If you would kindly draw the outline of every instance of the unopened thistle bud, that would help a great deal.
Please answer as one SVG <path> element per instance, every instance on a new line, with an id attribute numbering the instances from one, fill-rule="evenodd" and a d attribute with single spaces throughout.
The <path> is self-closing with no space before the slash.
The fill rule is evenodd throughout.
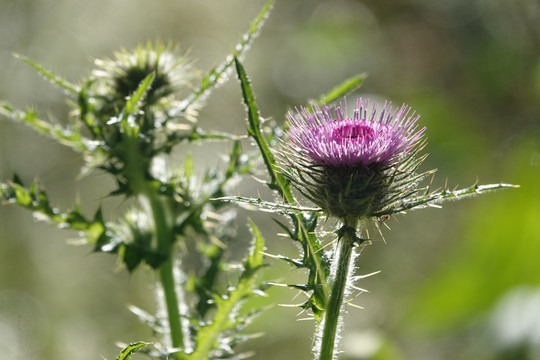
<path id="1" fill-rule="evenodd" d="M 425 128 L 417 126 L 419 116 L 406 105 L 394 110 L 388 102 L 380 110 L 376 103 L 371 107 L 368 100 L 360 98 L 356 102 L 352 117 L 347 116 L 346 105 L 336 105 L 334 112 L 326 105 L 301 108 L 295 113 L 290 112 L 287 117 L 286 141 L 282 145 L 280 168 L 282 172 L 299 191 L 329 215 L 343 219 L 351 217 L 360 219 L 378 216 L 383 213 L 391 213 L 391 209 L 397 208 L 410 197 L 418 193 L 417 184 L 427 173 L 416 175 L 416 170 L 425 157 L 416 156 L 426 143 L 423 136 Z"/>
<path id="2" fill-rule="evenodd" d="M 161 151 L 170 151 L 173 135 L 169 129 L 184 120 L 193 121 L 196 108 L 185 109 L 182 105 L 186 97 L 192 93 L 192 82 L 198 73 L 193 67 L 191 61 L 174 47 L 157 42 L 139 46 L 132 51 L 123 50 L 116 53 L 113 59 L 95 59 L 96 68 L 85 83 L 84 106 L 76 114 L 83 117 L 84 122 L 90 125 L 94 139 L 101 141 L 109 157 L 116 159 L 105 167 L 115 173 L 120 172 L 127 158 L 124 141 L 127 137 L 134 136 L 142 156 L 149 160 Z M 136 105 L 138 110 L 128 115 L 126 128 L 122 121 L 128 100 L 136 93 L 143 82 L 149 75 L 153 75 L 153 80 L 145 90 Z M 126 132 L 127 127 L 132 130 Z"/>
<path id="3" fill-rule="evenodd" d="M 165 45 L 159 42 L 155 44 L 140 45 L 132 51 L 123 50 L 116 53 L 113 59 L 95 59 L 96 68 L 92 73 L 88 82 L 92 86 L 87 90 L 93 106 L 87 110 L 92 113 L 96 123 L 104 127 L 100 132 L 102 139 L 109 143 L 118 142 L 120 129 L 114 125 L 116 119 L 126 104 L 127 99 L 135 93 L 143 80 L 150 74 L 154 74 L 154 80 L 145 95 L 140 107 L 140 111 L 133 120 L 142 133 L 147 137 L 155 137 L 154 132 L 160 131 L 174 114 L 168 113 L 180 105 L 182 97 L 188 95 L 191 91 L 191 83 L 194 79 L 196 72 L 189 59 L 170 45 Z M 181 114 L 185 117 L 192 119 L 192 114 Z"/>

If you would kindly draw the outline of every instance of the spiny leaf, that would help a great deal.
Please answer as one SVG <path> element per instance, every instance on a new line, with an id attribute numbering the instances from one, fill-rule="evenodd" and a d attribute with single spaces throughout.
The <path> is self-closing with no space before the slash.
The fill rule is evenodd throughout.
<path id="1" fill-rule="evenodd" d="M 290 190 L 290 184 L 282 175 L 275 170 L 275 166 L 276 162 L 274 156 L 271 151 L 268 143 L 261 131 L 261 117 L 255 101 L 255 96 L 249 79 L 242 64 L 240 63 L 239 59 L 235 57 L 236 67 L 242 90 L 244 102 L 247 108 L 248 114 L 249 130 L 249 135 L 256 141 L 271 179 L 270 187 L 275 190 L 289 203 L 294 203 L 295 201 Z"/>
<path id="2" fill-rule="evenodd" d="M 151 343 L 144 342 L 138 341 L 140 342 L 135 342 L 130 344 L 122 350 L 116 360 L 128 360 L 131 358 L 132 354 L 136 352 L 141 348 L 150 344 Z"/>
<path id="3" fill-rule="evenodd" d="M 208 266 L 205 270 L 203 276 L 192 277 L 193 285 L 193 290 L 198 294 L 197 311 L 198 315 L 202 318 L 204 318 L 207 312 L 214 307 L 212 295 L 215 287 L 218 276 L 223 267 L 223 263 L 224 249 L 216 245 L 205 247 L 204 252 L 204 256 L 210 264 Z"/>
<path id="4" fill-rule="evenodd" d="M 253 272 L 264 266 L 263 256 L 264 246 L 264 240 L 257 226 L 249 219 L 249 222 L 254 239 L 254 242 L 251 249 L 247 259 L 244 263 L 245 270 L 242 276 L 245 277 L 251 277 Z"/>
<path id="5" fill-rule="evenodd" d="M 226 141 L 231 140 L 236 141 L 242 139 L 242 137 L 235 135 L 223 132 L 213 131 L 207 131 L 202 129 L 198 127 L 194 127 L 191 129 L 186 129 L 187 131 L 174 130 L 167 133 L 167 140 L 162 146 L 158 148 L 157 152 L 161 152 L 170 153 L 174 146 L 184 141 L 190 142 L 194 142 L 204 140 Z"/>
<path id="6" fill-rule="evenodd" d="M 140 125 L 136 123 L 132 116 L 140 110 L 142 103 L 152 84 L 155 78 L 155 73 L 151 73 L 142 80 L 137 89 L 128 99 L 123 109 L 119 118 L 115 122 L 121 121 L 123 127 L 125 132 L 131 137 L 136 137 L 140 129 L 139 130 Z"/>
<path id="7" fill-rule="evenodd" d="M 35 69 L 49 80 L 54 84 L 59 86 L 64 89 L 74 94 L 79 94 L 79 87 L 55 75 L 50 71 L 47 70 L 27 57 L 19 54 L 14 54 L 15 57 L 23 61 Z"/>
<path id="8" fill-rule="evenodd" d="M 63 229 L 79 230 L 84 232 L 89 243 L 96 243 L 106 236 L 106 229 L 99 209 L 96 216 L 93 220 L 86 219 L 77 208 L 68 212 L 62 212 L 58 209 L 50 205 L 48 197 L 44 189 L 36 182 L 32 183 L 29 188 L 24 187 L 19 178 L 15 176 L 13 181 L 7 184 L 0 184 L 0 200 L 10 204 L 16 204 L 32 211 L 37 219 L 44 220 L 56 224 Z"/>
<path id="9" fill-rule="evenodd" d="M 197 344 L 194 352 L 186 356 L 186 359 L 193 360 L 207 360 L 212 350 L 216 348 L 217 340 L 246 321 L 235 312 L 239 304 L 248 297 L 255 294 L 259 286 L 255 280 L 255 276 L 258 270 L 264 266 L 263 255 L 264 241 L 258 229 L 253 222 L 249 221 L 253 235 L 253 245 L 251 250 L 243 264 L 243 270 L 241 274 L 236 287 L 229 290 L 227 296 L 221 296 L 217 295 L 214 297 L 215 309 L 214 315 L 212 321 L 199 329 L 197 336 Z"/>
<path id="10" fill-rule="evenodd" d="M 280 203 L 265 201 L 260 198 L 257 199 L 239 196 L 226 196 L 212 200 L 216 200 L 256 206 L 262 209 L 267 211 L 285 214 L 296 214 L 300 212 L 321 212 L 320 208 L 309 207 L 305 207 Z"/>
<path id="11" fill-rule="evenodd" d="M 227 56 L 224 62 L 210 70 L 208 74 L 201 80 L 201 84 L 187 100 L 180 113 L 184 112 L 190 107 L 204 99 L 209 93 L 211 89 L 220 85 L 228 76 L 234 64 L 234 59 L 232 54 Z M 249 29 L 242 37 L 240 41 L 235 45 L 233 53 L 235 57 L 242 57 L 248 49 L 262 27 L 274 4 L 275 0 L 268 0 L 256 18 L 251 24 Z"/>
<path id="12" fill-rule="evenodd" d="M 223 132 L 211 131 L 202 130 L 201 128 L 196 127 L 186 136 L 180 138 L 187 140 L 191 142 L 197 140 L 239 140 L 241 137 Z"/>
<path id="13" fill-rule="evenodd" d="M 164 325 L 157 316 L 154 316 L 143 310 L 138 307 L 132 305 L 128 305 L 128 309 L 136 316 L 138 317 L 140 321 L 150 328 L 156 333 L 161 335 L 165 333 L 166 329 L 162 326 Z"/>
<path id="14" fill-rule="evenodd" d="M 301 243 L 303 250 L 303 262 L 310 270 L 308 278 L 308 285 L 314 290 L 308 301 L 317 320 L 321 320 L 329 297 L 328 280 L 330 264 L 314 232 L 318 217 L 314 212 L 308 216 L 296 213 L 289 215 L 294 224 L 293 239 Z M 276 162 L 267 140 L 261 130 L 261 118 L 255 100 L 253 89 L 243 66 L 237 58 L 235 58 L 237 72 L 241 85 L 244 102 L 248 110 L 249 134 L 255 141 L 258 146 L 271 179 L 269 187 L 278 193 L 286 205 L 298 206 L 291 190 L 290 182 L 276 170 Z"/>
<path id="15" fill-rule="evenodd" d="M 93 121 L 89 119 L 89 114 L 91 111 L 92 106 L 91 103 L 92 100 L 90 99 L 89 90 L 93 83 L 93 81 L 85 81 L 82 85 L 78 93 L 77 104 L 78 105 L 79 117 L 92 133 L 95 136 L 95 131 Z"/>
<path id="16" fill-rule="evenodd" d="M 130 96 L 125 105 L 123 113 L 125 117 L 129 116 L 129 115 L 133 114 L 140 109 L 140 104 L 144 99 L 152 84 L 154 80 L 156 75 L 152 72 L 143 79 L 139 85 L 136 91 Z"/>
<path id="17" fill-rule="evenodd" d="M 305 268 L 306 266 L 302 261 L 293 259 L 290 258 L 282 255 L 278 255 L 264 254 L 268 257 L 269 257 L 282 260 L 289 263 L 294 266 L 298 268 Z"/>
<path id="18" fill-rule="evenodd" d="M 98 144 L 98 143 L 87 140 L 77 131 L 64 128 L 62 126 L 40 119 L 34 111 L 29 109 L 25 111 L 18 110 L 6 103 L 0 103 L 0 114 L 12 119 L 28 125 L 37 131 L 48 136 L 54 140 L 73 149 L 75 151 L 88 153 L 93 151 Z"/>
<path id="19" fill-rule="evenodd" d="M 242 154 L 242 149 L 240 141 L 238 141 L 238 140 L 234 142 L 233 148 L 229 156 L 229 164 L 225 174 L 226 179 L 227 178 L 231 178 L 234 174 L 238 172 L 240 164 L 240 158 Z"/>
<path id="20" fill-rule="evenodd" d="M 519 185 L 507 184 L 502 183 L 500 184 L 478 185 L 476 184 L 469 187 L 457 190 L 452 190 L 446 189 L 434 192 L 427 192 L 422 196 L 410 199 L 403 203 L 400 207 L 374 214 L 374 216 L 379 216 L 390 215 L 404 211 L 433 206 L 452 200 L 456 200 L 470 197 L 486 193 L 509 188 L 519 188 Z"/>
<path id="21" fill-rule="evenodd" d="M 346 95 L 347 94 L 356 90 L 362 85 L 363 81 L 367 78 L 367 74 L 364 73 L 350 78 L 346 80 L 331 90 L 326 94 L 320 97 L 319 102 L 323 103 L 328 104 Z"/>

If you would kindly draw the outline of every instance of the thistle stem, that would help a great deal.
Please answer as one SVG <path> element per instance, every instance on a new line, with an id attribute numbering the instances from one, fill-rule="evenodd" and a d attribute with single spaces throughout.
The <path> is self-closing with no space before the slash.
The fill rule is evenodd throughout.
<path id="1" fill-rule="evenodd" d="M 174 263 L 172 251 L 172 246 L 174 238 L 172 231 L 172 227 L 168 222 L 169 215 L 165 199 L 159 199 L 158 195 L 154 194 L 153 196 L 149 196 L 149 201 L 154 223 L 159 252 L 168 258 L 160 265 L 159 272 L 161 285 L 163 289 L 170 331 L 171 344 L 173 348 L 179 348 L 183 347 L 183 334 L 180 315 L 178 297 L 176 291 L 176 280 L 174 274 Z"/>
<path id="2" fill-rule="evenodd" d="M 173 261 L 171 256 L 161 266 L 159 270 L 161 284 L 163 288 L 167 312 L 170 331 L 171 342 L 172 348 L 179 348 L 183 346 L 183 335 L 180 318 L 178 299 L 175 289 L 175 281 L 173 269 Z"/>
<path id="3" fill-rule="evenodd" d="M 350 220 L 345 222 L 337 240 L 336 253 L 333 260 L 335 269 L 331 285 L 331 293 L 327 309 L 324 317 L 322 334 L 320 346 L 319 360 L 333 360 L 337 351 L 337 329 L 342 317 L 340 313 L 343 305 L 353 251 L 355 240 L 355 231 L 358 220 Z"/>
<path id="4" fill-rule="evenodd" d="M 182 348 L 184 344 L 184 339 L 182 326 L 180 316 L 178 297 L 176 291 L 176 283 L 174 273 L 173 246 L 174 241 L 173 220 L 172 208 L 170 206 L 169 200 L 160 195 L 150 182 L 146 179 L 145 175 L 148 170 L 148 162 L 141 153 L 136 136 L 127 136 L 123 139 L 126 152 L 126 166 L 123 173 L 128 180 L 130 190 L 138 196 L 141 204 L 146 210 L 153 220 L 158 253 L 166 258 L 159 268 L 160 281 L 163 289 L 169 325 L 171 345 L 174 348 Z"/>

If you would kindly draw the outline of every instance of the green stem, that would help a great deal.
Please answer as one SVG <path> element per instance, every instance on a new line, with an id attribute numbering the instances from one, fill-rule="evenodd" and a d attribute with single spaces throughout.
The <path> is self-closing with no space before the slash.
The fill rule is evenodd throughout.
<path id="1" fill-rule="evenodd" d="M 176 291 L 176 280 L 174 274 L 174 260 L 172 250 L 174 235 L 172 231 L 172 225 L 169 220 L 170 215 L 167 206 L 166 199 L 159 199 L 159 195 L 153 194 L 149 196 L 150 207 L 153 217 L 159 252 L 168 257 L 161 265 L 159 269 L 160 279 L 163 290 L 167 312 L 170 331 L 171 342 L 172 348 L 183 348 L 183 332 L 180 315 L 179 306 L 179 300 Z"/>
<path id="2" fill-rule="evenodd" d="M 169 324 L 170 330 L 171 342 L 172 348 L 183 348 L 183 334 L 180 320 L 180 316 L 178 298 L 175 289 L 176 285 L 173 270 L 173 261 L 171 256 L 161 266 L 159 270 L 161 284 L 163 288 Z"/>
<path id="3" fill-rule="evenodd" d="M 163 288 L 170 331 L 171 345 L 174 348 L 183 348 L 184 342 L 183 332 L 180 315 L 178 297 L 176 291 L 176 283 L 174 273 L 173 245 L 174 241 L 174 235 L 173 228 L 174 224 L 172 210 L 168 199 L 160 195 L 152 185 L 145 177 L 148 165 L 140 151 L 137 136 L 127 136 L 123 139 L 126 159 L 126 166 L 124 170 L 124 174 L 128 180 L 131 191 L 138 196 L 142 204 L 146 208 L 153 220 L 157 247 L 159 254 L 167 258 L 161 265 L 159 269 L 160 281 Z"/>
<path id="4" fill-rule="evenodd" d="M 327 309 L 324 317 L 319 356 L 319 360 L 333 360 L 337 349 L 337 333 L 338 325 L 341 319 L 341 310 L 343 305 L 351 260 L 353 252 L 353 248 L 356 239 L 355 232 L 357 221 L 354 220 L 350 221 L 346 221 L 341 231 L 340 231 L 336 249 L 336 253 L 333 260 L 335 268 L 335 273 L 332 280 L 330 297 Z"/>

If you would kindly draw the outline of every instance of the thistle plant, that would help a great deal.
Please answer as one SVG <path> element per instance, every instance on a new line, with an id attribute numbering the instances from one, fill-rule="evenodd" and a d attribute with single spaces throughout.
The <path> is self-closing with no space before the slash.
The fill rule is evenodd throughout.
<path id="1" fill-rule="evenodd" d="M 350 264 L 355 256 L 355 246 L 361 246 L 367 240 L 360 229 L 365 227 L 365 222 L 382 214 L 392 213 L 420 191 L 416 186 L 419 181 L 429 175 L 431 171 L 417 175 L 416 170 L 424 158 L 416 156 L 424 144 L 422 137 L 425 128 L 418 129 L 418 117 L 405 105 L 396 111 L 387 103 L 379 113 L 376 103 L 371 110 L 368 101 L 360 98 L 356 103 L 352 117 L 347 117 L 347 104 L 336 106 L 334 116 L 329 107 L 323 104 L 322 109 L 315 104 L 311 110 L 302 107 L 298 114 L 288 113 L 287 141 L 282 146 L 280 169 L 287 179 L 306 197 L 321 208 L 325 214 L 339 219 L 341 226 L 337 232 L 338 238 L 333 257 L 334 261 L 331 274 L 332 288 L 327 310 L 319 329 L 316 350 L 321 359 L 329 359 L 333 357 L 341 309 L 344 303 L 348 301 L 346 287 L 350 277 Z"/>
<path id="2" fill-rule="evenodd" d="M 126 269 L 132 272 L 144 264 L 156 272 L 158 284 L 156 294 L 159 311 L 155 315 L 136 307 L 130 308 L 155 334 L 152 347 L 147 347 L 148 342 L 136 342 L 124 348 L 117 359 L 127 359 L 136 351 L 143 351 L 155 359 L 223 359 L 236 357 L 235 345 L 251 337 L 241 332 L 261 309 L 241 309 L 247 298 L 263 294 L 267 286 L 256 276 L 265 264 L 262 253 L 265 242 L 254 223 L 248 224 L 254 238 L 241 263 L 231 263 L 227 247 L 235 238 L 235 211 L 210 199 L 225 195 L 241 176 L 250 172 L 257 158 L 243 153 L 238 136 L 201 129 L 197 124 L 197 114 L 210 92 L 226 80 L 234 65 L 232 54 L 205 75 L 176 47 L 157 42 L 118 52 L 113 58 L 96 60 L 94 70 L 79 84 L 74 84 L 55 75 L 30 59 L 18 56 L 68 93 L 73 106 L 67 127 L 41 118 L 34 110 L 19 110 L 7 103 L 0 103 L 0 114 L 27 125 L 82 154 L 85 160 L 83 175 L 91 171 L 110 175 L 117 185 L 110 195 L 132 200 L 133 207 L 124 213 L 105 220 L 101 206 L 92 217 L 82 213 L 78 203 L 72 210 L 64 211 L 53 206 L 43 186 L 36 181 L 27 187 L 16 174 L 12 181 L 0 185 L 0 201 L 28 208 L 40 219 L 56 224 L 62 228 L 80 231 L 81 237 L 97 251 L 116 254 Z M 228 142 L 229 154 L 225 157 L 223 169 L 196 169 L 190 154 L 182 154 L 183 164 L 170 155 L 177 144 L 218 140 Z M 262 25 L 274 2 L 268 1 L 234 49 L 235 56 L 243 56 Z M 194 249 L 188 254 L 178 250 L 186 248 Z M 201 260 L 196 266 L 190 265 L 197 258 Z"/>
<path id="3" fill-rule="evenodd" d="M 138 341 L 124 347 L 117 359 L 128 360 L 137 350 L 157 359 L 197 360 L 243 358 L 234 351 L 237 344 L 251 337 L 242 331 L 262 309 L 243 307 L 249 298 L 264 294 L 269 285 L 256 276 L 266 264 L 265 258 L 273 256 L 309 273 L 304 284 L 285 284 L 305 292 L 308 298 L 300 307 L 312 315 L 316 325 L 314 354 L 317 359 L 328 360 L 338 358 L 342 316 L 358 277 L 352 264 L 357 255 L 370 241 L 368 228 L 379 226 L 379 220 L 411 210 L 514 186 L 506 184 L 476 185 L 460 190 L 434 189 L 422 184 L 435 170 L 421 171 L 426 141 L 419 116 L 406 105 L 394 109 L 388 101 L 382 107 L 361 98 L 356 101 L 352 114 L 348 113 L 345 95 L 359 88 L 366 75 L 353 76 L 310 105 L 288 113 L 284 128 L 263 119 L 256 104 L 253 89 L 241 60 L 270 11 L 273 1 L 268 1 L 232 53 L 220 64 L 205 74 L 175 46 L 158 43 L 142 45 L 131 51 L 121 50 L 111 58 L 96 60 L 94 70 L 77 85 L 61 78 L 26 57 L 20 58 L 69 94 L 72 107 L 67 126 L 43 119 L 33 110 L 19 110 L 7 103 L 0 103 L 0 114 L 29 126 L 83 155 L 85 163 L 82 173 L 97 172 L 111 176 L 117 186 L 109 195 L 131 200 L 133 206 L 125 213 L 106 219 L 100 206 L 93 217 L 83 213 L 77 203 L 72 210 L 61 210 L 53 206 L 42 184 L 36 181 L 28 186 L 15 174 L 12 181 L 0 184 L 0 200 L 27 208 L 42 219 L 66 229 L 76 230 L 95 251 L 115 254 L 130 273 L 145 265 L 156 273 L 158 312 L 153 314 L 134 306 L 129 309 L 153 330 L 152 346 L 146 341 Z M 239 136 L 202 129 L 198 125 L 198 113 L 211 91 L 227 79 L 234 68 L 237 72 L 248 117 L 248 135 L 256 145 L 255 152 L 244 151 Z M 276 224 L 303 250 L 298 258 L 264 254 L 264 239 L 256 225 L 248 220 L 253 242 L 240 263 L 231 264 L 227 248 L 235 238 L 236 213 L 230 203 L 254 205 L 289 219 L 275 218 Z M 182 163 L 172 155 L 177 145 L 219 140 L 227 142 L 229 150 L 221 169 L 198 169 L 190 154 L 182 154 Z M 261 160 L 268 174 L 267 185 L 280 202 L 229 195 L 240 177 L 251 174 Z M 337 222 L 333 249 L 328 251 L 321 235 L 331 217 Z M 312 207 L 304 206 L 301 196 L 313 203 Z M 344 98 L 332 108 L 327 105 Z"/>
<path id="4" fill-rule="evenodd" d="M 388 101 L 381 107 L 362 98 L 357 99 L 352 115 L 348 115 L 346 101 L 334 106 L 334 111 L 327 105 L 360 86 L 365 76 L 354 77 L 338 86 L 310 107 L 301 107 L 295 112 L 288 113 L 284 129 L 267 134 L 262 131 L 262 118 L 256 105 L 254 93 L 244 67 L 237 61 L 237 72 L 242 85 L 244 100 L 248 108 L 249 132 L 261 151 L 269 176 L 268 187 L 278 193 L 282 203 L 238 196 L 221 198 L 222 200 L 252 205 L 290 217 L 292 226 L 276 220 L 280 227 L 295 241 L 301 243 L 303 252 L 299 259 L 277 256 L 296 267 L 310 269 L 307 284 L 288 284 L 288 286 L 305 291 L 309 300 L 300 307 L 311 311 L 316 324 L 315 339 L 313 351 L 316 359 L 327 360 L 338 358 L 340 333 L 343 312 L 355 289 L 362 292 L 354 283 L 364 276 L 355 276 L 352 264 L 358 253 L 370 242 L 368 227 L 373 226 L 379 229 L 379 223 L 393 215 L 409 210 L 437 205 L 448 200 L 464 198 L 501 189 L 517 187 L 509 184 L 475 185 L 459 190 L 441 189 L 432 191 L 431 184 L 422 185 L 422 181 L 434 174 L 435 169 L 422 172 L 418 169 L 427 156 L 420 154 L 426 144 L 424 133 L 426 128 L 419 125 L 419 116 L 406 105 L 394 109 Z M 327 221 L 320 222 L 320 217 L 337 219 L 336 238 L 333 249 L 327 252 L 320 236 Z M 315 207 L 302 206 L 291 187 L 313 203 Z"/>

